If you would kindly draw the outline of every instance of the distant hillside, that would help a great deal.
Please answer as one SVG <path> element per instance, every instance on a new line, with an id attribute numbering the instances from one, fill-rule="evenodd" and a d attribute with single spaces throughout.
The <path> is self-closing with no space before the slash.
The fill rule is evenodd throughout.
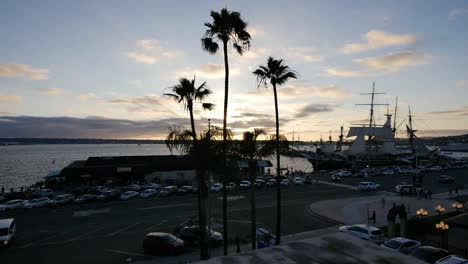
<path id="1" fill-rule="evenodd" d="M 468 143 L 468 134 L 463 134 L 465 135 L 451 136 L 444 137 L 424 138 L 420 139 L 422 140 L 427 144 L 435 145 L 440 146 L 446 145 L 446 144 L 455 142 L 462 143 Z"/>
<path id="2" fill-rule="evenodd" d="M 0 145 L 26 145 L 49 144 L 159 144 L 164 143 L 164 140 L 144 140 L 122 139 L 79 139 L 57 138 L 0 138 Z"/>

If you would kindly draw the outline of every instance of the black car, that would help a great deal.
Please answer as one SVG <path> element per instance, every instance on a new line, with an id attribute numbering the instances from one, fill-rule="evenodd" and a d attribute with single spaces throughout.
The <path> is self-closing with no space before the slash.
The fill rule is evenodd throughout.
<path id="1" fill-rule="evenodd" d="M 200 230 L 199 225 L 194 225 L 190 226 L 186 226 L 181 229 L 179 233 L 179 238 L 183 240 L 188 244 L 195 244 L 199 242 L 201 233 Z M 209 239 L 211 247 L 212 246 L 218 246 L 222 245 L 223 239 L 223 237 L 221 233 L 211 230 L 210 229 L 209 235 L 210 233 Z M 208 227 L 207 229 L 206 228 L 208 234 Z"/>
<path id="2" fill-rule="evenodd" d="M 85 194 L 74 200 L 75 205 L 76 204 L 83 204 L 88 203 L 97 199 L 97 195 L 93 194 Z"/>
<path id="3" fill-rule="evenodd" d="M 339 182 L 341 179 L 338 175 L 334 174 L 331 176 L 331 181 L 335 182 Z"/>
<path id="4" fill-rule="evenodd" d="M 178 189 L 176 186 L 170 186 L 163 188 L 159 193 L 159 195 L 163 197 L 168 196 L 169 196 L 173 195 L 177 193 Z"/>
<path id="5" fill-rule="evenodd" d="M 447 250 L 430 246 L 421 246 L 413 251 L 410 255 L 425 262 L 434 264 L 434 263 L 443 258 L 449 255 L 449 253 Z"/>
<path id="6" fill-rule="evenodd" d="M 119 190 L 108 190 L 103 192 L 102 193 L 102 194 L 98 196 L 97 195 L 97 200 L 102 201 L 108 201 L 113 200 L 119 198 L 119 197 L 121 193 Z"/>
<path id="7" fill-rule="evenodd" d="M 308 176 L 307 175 L 304 179 L 304 183 L 307 184 L 312 184 L 312 177 Z"/>

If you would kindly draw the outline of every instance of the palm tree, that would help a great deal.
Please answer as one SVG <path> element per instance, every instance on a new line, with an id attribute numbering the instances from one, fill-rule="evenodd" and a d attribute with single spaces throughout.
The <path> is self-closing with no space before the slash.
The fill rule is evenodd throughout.
<path id="1" fill-rule="evenodd" d="M 275 140 L 268 140 L 262 143 L 257 140 L 262 135 L 266 135 L 265 130 L 255 128 L 253 132 L 247 131 L 243 133 L 242 141 L 238 142 L 235 152 L 236 152 L 237 156 L 243 160 L 247 160 L 248 164 L 248 172 L 250 180 L 253 184 L 256 179 L 258 171 L 258 167 L 257 160 L 271 156 L 274 154 L 275 146 Z M 256 216 L 255 193 L 255 187 L 253 187 L 250 192 L 251 212 L 251 246 L 254 251 L 256 248 Z"/>
<path id="2" fill-rule="evenodd" d="M 294 71 L 290 70 L 289 66 L 283 64 L 283 59 L 277 60 L 271 57 L 267 59 L 267 66 L 261 66 L 256 70 L 252 73 L 257 77 L 257 86 L 259 87 L 263 84 L 268 88 L 268 81 L 272 85 L 274 94 L 274 98 L 276 121 L 276 144 L 277 166 L 277 208 L 276 231 L 276 239 L 275 244 L 280 245 L 281 227 L 281 200 L 280 177 L 281 173 L 280 160 L 280 146 L 279 139 L 280 141 L 279 130 L 279 116 L 277 95 L 277 91 L 276 86 L 285 84 L 289 79 L 296 79 L 298 74 Z"/>
<path id="3" fill-rule="evenodd" d="M 223 46 L 225 73 L 225 89 L 224 102 L 223 125 L 223 155 L 224 163 L 223 168 L 224 170 L 223 185 L 226 186 L 227 162 L 227 148 L 226 144 L 227 132 L 227 118 L 228 102 L 229 80 L 228 46 L 230 41 L 231 42 L 236 52 L 241 55 L 247 50 L 249 49 L 251 36 L 246 30 L 247 24 L 241 17 L 239 12 L 228 11 L 225 7 L 219 12 L 211 11 L 212 23 L 204 23 L 207 29 L 201 40 L 203 49 L 211 54 L 216 54 L 219 49 L 219 45 L 218 42 L 222 42 Z M 228 239 L 227 228 L 227 200 L 225 187 L 223 190 L 223 209 L 224 255 L 227 255 L 227 243 Z"/>
<path id="4" fill-rule="evenodd" d="M 173 131 L 170 132 L 169 137 L 175 137 L 180 140 L 189 136 L 193 139 L 193 151 L 197 157 L 198 152 L 197 133 L 196 135 L 195 123 L 193 113 L 193 106 L 194 102 L 201 102 L 203 110 L 213 110 L 214 105 L 210 103 L 202 103 L 212 92 L 208 89 L 205 82 L 196 88 L 195 83 L 195 76 L 193 80 L 189 80 L 186 78 L 180 78 L 177 85 L 170 87 L 173 93 L 165 93 L 164 95 L 172 98 L 178 102 L 183 104 L 185 109 L 190 113 L 191 131 L 187 131 L 182 134 L 186 137 L 181 137 L 182 133 L 177 133 Z M 206 209 L 204 195 L 207 191 L 203 186 L 205 186 L 204 181 L 204 174 L 202 170 L 197 169 L 198 197 L 198 213 L 200 232 L 201 230 L 200 239 L 200 259 L 204 260 L 208 258 L 208 246 L 206 238 Z"/>

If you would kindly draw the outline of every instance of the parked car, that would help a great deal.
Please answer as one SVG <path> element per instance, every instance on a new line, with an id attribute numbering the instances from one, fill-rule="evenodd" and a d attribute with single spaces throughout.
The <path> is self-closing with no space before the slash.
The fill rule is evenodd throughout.
<path id="1" fill-rule="evenodd" d="M 256 179 L 254 183 L 254 185 L 256 189 L 260 189 L 264 187 L 265 182 L 261 179 Z"/>
<path id="2" fill-rule="evenodd" d="M 103 192 L 102 193 L 101 195 L 97 196 L 97 200 L 100 201 L 107 201 L 119 198 L 121 193 L 119 190 L 113 189 L 111 190 L 107 190 Z"/>
<path id="3" fill-rule="evenodd" d="M 304 183 L 307 184 L 312 184 L 312 177 L 308 176 L 307 175 L 304 179 Z"/>
<path id="4" fill-rule="evenodd" d="M 296 185 L 304 185 L 304 179 L 300 177 L 296 177 L 293 179 L 293 183 Z"/>
<path id="5" fill-rule="evenodd" d="M 437 261 L 436 264 L 468 264 L 468 259 L 466 259 L 453 255 L 449 255 Z"/>
<path id="6" fill-rule="evenodd" d="M 270 188 L 275 186 L 276 184 L 276 179 L 272 178 L 273 179 L 269 179 L 266 183 L 266 187 L 270 187 Z"/>
<path id="7" fill-rule="evenodd" d="M 23 204 L 27 201 L 26 200 L 18 199 L 14 200 L 11 200 L 5 203 L 0 205 L 0 211 L 7 211 L 16 209 L 23 208 Z"/>
<path id="8" fill-rule="evenodd" d="M 289 180 L 287 179 L 282 179 L 280 183 L 281 186 L 288 187 L 289 185 Z"/>
<path id="9" fill-rule="evenodd" d="M 0 196 L 0 202 L 2 202 L 6 200 L 5 196 L 1 195 Z"/>
<path id="10" fill-rule="evenodd" d="M 135 191 L 127 191 L 123 193 L 120 196 L 120 200 L 125 201 L 135 199 L 139 197 L 139 193 Z"/>
<path id="11" fill-rule="evenodd" d="M 16 228 L 16 224 L 14 218 L 9 218 L 7 219 L 0 219 L 0 248 L 9 246 L 14 239 L 15 237 Z"/>
<path id="12" fill-rule="evenodd" d="M 147 189 L 145 190 L 139 194 L 139 198 L 146 199 L 154 197 L 157 195 L 157 191 L 154 189 Z"/>
<path id="13" fill-rule="evenodd" d="M 226 190 L 228 191 L 232 191 L 236 189 L 236 184 L 233 182 L 229 182 L 226 186 Z"/>
<path id="14" fill-rule="evenodd" d="M 139 191 L 143 188 L 140 185 L 136 184 L 132 184 L 128 185 L 124 187 L 123 186 L 123 190 L 128 191 Z"/>
<path id="15" fill-rule="evenodd" d="M 455 181 L 454 177 L 445 175 L 440 175 L 439 178 L 439 182 L 442 183 L 447 184 L 452 183 L 456 182 Z"/>
<path id="16" fill-rule="evenodd" d="M 176 186 L 169 186 L 164 188 L 159 192 L 160 197 L 161 196 L 164 197 L 169 196 L 175 194 L 176 194 L 176 193 L 178 189 Z"/>
<path id="17" fill-rule="evenodd" d="M 250 181 L 246 180 L 242 180 L 239 184 L 239 189 L 244 190 L 250 189 L 251 185 Z"/>
<path id="18" fill-rule="evenodd" d="M 402 195 L 416 195 L 417 193 L 417 188 L 415 186 L 411 185 L 402 185 L 400 186 L 395 188 L 399 194 L 400 193 Z"/>
<path id="19" fill-rule="evenodd" d="M 51 205 L 54 206 L 58 206 L 68 204 L 73 202 L 75 198 L 74 195 L 70 194 L 63 194 L 55 197 L 52 201 Z"/>
<path id="20" fill-rule="evenodd" d="M 377 190 L 381 189 L 381 186 L 379 184 L 372 182 L 360 182 L 358 186 L 358 189 L 362 191 L 368 191 Z"/>
<path id="21" fill-rule="evenodd" d="M 153 189 L 157 191 L 162 187 L 158 184 L 154 183 L 148 183 L 146 184 L 142 186 L 141 185 L 142 189 Z"/>
<path id="22" fill-rule="evenodd" d="M 410 255 L 420 260 L 424 261 L 428 263 L 432 263 L 433 264 L 445 257 L 449 255 L 448 251 L 444 249 L 430 246 L 421 246 L 410 253 Z"/>
<path id="23" fill-rule="evenodd" d="M 422 245 L 419 241 L 414 240 L 402 237 L 396 237 L 385 241 L 382 245 L 382 247 L 405 254 L 409 254 L 410 253 L 414 250 Z"/>
<path id="24" fill-rule="evenodd" d="M 354 174 L 350 171 L 344 170 L 340 170 L 342 171 L 336 171 L 331 174 L 334 175 L 335 175 L 339 177 L 352 177 L 353 175 Z"/>
<path id="25" fill-rule="evenodd" d="M 381 173 L 385 176 L 390 176 L 395 174 L 396 173 L 392 170 L 385 170 Z"/>
<path id="26" fill-rule="evenodd" d="M 95 194 L 99 195 L 103 193 L 106 189 L 104 186 L 93 186 L 88 189 L 88 193 Z"/>
<path id="27" fill-rule="evenodd" d="M 165 255 L 169 255 L 182 254 L 184 251 L 184 241 L 178 238 L 171 234 L 165 233 L 154 232 L 146 235 L 143 241 L 142 245 L 145 252 L 150 254 Z"/>
<path id="28" fill-rule="evenodd" d="M 434 166 L 427 169 L 430 171 L 439 171 L 443 169 L 441 166 Z"/>
<path id="29" fill-rule="evenodd" d="M 223 184 L 219 183 L 214 183 L 210 188 L 210 192 L 219 192 L 223 190 Z"/>
<path id="30" fill-rule="evenodd" d="M 183 195 L 188 194 L 193 192 L 193 187 L 189 185 L 184 185 L 186 186 L 183 186 L 177 190 L 177 194 L 179 195 Z"/>
<path id="31" fill-rule="evenodd" d="M 35 197 L 53 197 L 54 193 L 51 189 L 43 189 L 33 192 L 32 196 Z"/>
<path id="32" fill-rule="evenodd" d="M 50 198 L 46 197 L 40 197 L 42 198 L 37 198 L 27 201 L 23 204 L 23 208 L 28 209 L 33 208 L 37 208 L 51 205 L 52 204 L 52 200 Z"/>
<path id="33" fill-rule="evenodd" d="M 74 202 L 76 204 L 83 204 L 91 202 L 97 199 L 97 195 L 93 194 L 85 194 L 75 199 Z"/>
<path id="34" fill-rule="evenodd" d="M 382 231 L 378 228 L 373 226 L 361 224 L 356 225 L 344 226 L 338 228 L 338 232 L 343 232 L 360 238 L 377 244 L 380 244 L 384 242 L 384 239 Z"/>
<path id="35" fill-rule="evenodd" d="M 194 225 L 190 226 L 186 226 L 181 229 L 179 233 L 179 238 L 183 240 L 185 243 L 190 244 L 199 242 L 200 238 L 200 230 L 199 225 Z M 223 241 L 223 237 L 221 233 L 210 230 L 209 234 L 210 244 L 212 246 L 218 246 L 222 245 Z M 208 234 L 208 227 L 206 230 Z"/>

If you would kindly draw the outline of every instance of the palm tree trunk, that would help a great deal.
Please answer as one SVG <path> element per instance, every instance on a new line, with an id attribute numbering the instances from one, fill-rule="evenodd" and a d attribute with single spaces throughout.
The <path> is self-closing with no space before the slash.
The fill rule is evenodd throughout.
<path id="1" fill-rule="evenodd" d="M 204 180 L 204 173 L 196 169 L 196 173 L 198 188 L 198 215 L 200 231 L 200 260 L 204 260 L 209 258 L 208 250 L 208 246 L 206 236 L 207 232 L 206 231 L 206 201 L 205 197 L 206 191 Z M 188 108 L 190 115 L 191 126 L 195 153 L 198 151 L 197 142 L 196 132 L 193 114 L 193 102 L 189 101 L 188 104 Z"/>
<path id="2" fill-rule="evenodd" d="M 274 98 L 276 119 L 276 144 L 277 166 L 277 201 L 276 230 L 276 239 L 275 244 L 278 245 L 280 244 L 281 230 L 281 176 L 280 158 L 279 137 L 279 116 L 278 105 L 276 85 L 277 84 L 273 83 Z"/>
<path id="3" fill-rule="evenodd" d="M 252 186 L 250 194 L 251 194 L 250 201 L 251 199 L 250 207 L 251 205 L 251 241 L 252 245 L 251 246 L 252 250 L 256 250 L 256 211 L 255 190 L 255 186 Z M 256 161 L 251 159 L 249 161 L 249 169 L 250 179 L 253 185 L 256 177 Z"/>
<path id="4" fill-rule="evenodd" d="M 224 56 L 225 72 L 225 89 L 224 102 L 223 125 L 223 184 L 223 227 L 224 239 L 223 243 L 224 255 L 228 255 L 228 240 L 227 217 L 227 195 L 226 191 L 227 179 L 227 112 L 228 106 L 229 74 L 229 70 L 227 48 L 227 41 L 223 41 Z"/>

